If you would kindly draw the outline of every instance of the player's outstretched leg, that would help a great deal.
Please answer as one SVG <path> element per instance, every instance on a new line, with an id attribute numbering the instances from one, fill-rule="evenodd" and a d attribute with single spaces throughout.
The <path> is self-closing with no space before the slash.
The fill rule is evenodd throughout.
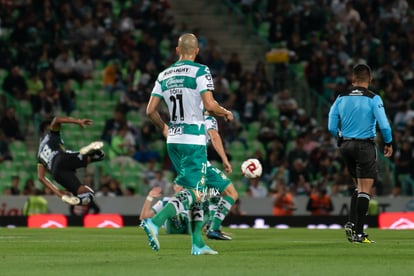
<path id="1" fill-rule="evenodd" d="M 104 145 L 102 141 L 94 141 L 88 145 L 81 148 L 79 152 L 83 155 L 86 155 L 91 154 L 96 151 L 102 149 Z"/>
<path id="2" fill-rule="evenodd" d="M 91 151 L 93 152 L 87 155 L 90 157 L 90 162 L 97 162 L 103 160 L 105 156 L 105 154 L 103 150 L 94 150 L 96 151 Z"/>
<path id="3" fill-rule="evenodd" d="M 160 245 L 158 239 L 158 227 L 153 223 L 151 218 L 147 218 L 147 219 L 142 220 L 141 225 L 140 225 L 144 230 L 147 235 L 150 247 L 154 250 L 157 251 L 160 249 Z"/>

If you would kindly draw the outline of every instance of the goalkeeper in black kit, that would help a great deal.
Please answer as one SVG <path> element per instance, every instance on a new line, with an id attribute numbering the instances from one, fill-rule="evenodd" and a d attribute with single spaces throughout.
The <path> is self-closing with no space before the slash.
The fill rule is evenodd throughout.
<path id="1" fill-rule="evenodd" d="M 37 169 L 38 178 L 40 182 L 49 188 L 64 202 L 70 205 L 88 205 L 94 198 L 94 192 L 91 187 L 82 184 L 76 174 L 78 168 L 86 167 L 89 163 L 103 160 L 105 155 L 102 150 L 103 142 L 99 141 L 93 142 L 77 151 L 73 151 L 65 149 L 64 143 L 61 137 L 61 124 L 77 124 L 83 128 L 92 124 L 92 120 L 88 119 L 78 119 L 66 117 L 56 117 L 50 122 L 41 123 L 40 130 L 42 137 L 40 141 L 37 157 L 38 162 Z M 60 191 L 46 176 L 47 172 L 51 174 L 54 180 L 65 188 L 69 193 Z"/>

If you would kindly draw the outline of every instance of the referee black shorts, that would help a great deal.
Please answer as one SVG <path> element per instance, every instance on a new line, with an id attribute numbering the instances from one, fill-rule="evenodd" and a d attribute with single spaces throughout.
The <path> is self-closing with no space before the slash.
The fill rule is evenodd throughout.
<path id="1" fill-rule="evenodd" d="M 85 156 L 83 156 L 78 152 L 69 153 L 63 152 L 55 156 L 53 160 L 52 170 L 51 173 L 54 179 L 55 180 L 73 194 L 76 195 L 78 189 L 82 184 L 78 178 L 76 174 L 76 169 L 88 166 L 87 165 L 87 160 Z"/>
<path id="2" fill-rule="evenodd" d="M 367 140 L 344 140 L 340 147 L 340 151 L 343 158 L 352 177 L 357 178 L 367 178 L 376 179 L 378 175 L 377 160 L 377 156 L 376 145 L 374 141 L 369 139 Z"/>

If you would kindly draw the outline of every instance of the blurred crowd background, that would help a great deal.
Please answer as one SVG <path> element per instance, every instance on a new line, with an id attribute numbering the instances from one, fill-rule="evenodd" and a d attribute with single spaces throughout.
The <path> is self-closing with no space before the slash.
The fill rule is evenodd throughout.
<path id="1" fill-rule="evenodd" d="M 93 126 L 84 130 L 72 125 L 64 125 L 62 132 L 67 148 L 76 150 L 94 140 L 105 140 L 106 161 L 94 164 L 82 173 L 82 179 L 97 190 L 99 196 L 145 195 L 153 186 L 161 186 L 166 194 L 170 193 L 174 171 L 168 158 L 163 138 L 145 116 L 145 106 L 158 73 L 177 60 L 175 49 L 178 36 L 185 32 L 194 32 L 200 39 L 200 54 L 197 61 L 210 67 L 215 83 L 215 99 L 235 113 L 236 121 L 230 124 L 219 120 L 222 137 L 235 171 L 230 175 L 241 196 L 268 197 L 286 189 L 295 196 L 309 196 L 315 191 L 332 197 L 347 196 L 352 188 L 352 181 L 338 153 L 335 140 L 326 130 L 327 110 L 339 91 L 349 86 L 351 69 L 357 63 L 368 63 L 372 68 L 374 78 L 370 89 L 381 95 L 394 132 L 394 154 L 389 162 L 380 155 L 380 177 L 377 182 L 375 194 L 386 196 L 413 195 L 414 177 L 414 73 L 414 10 L 406 0 L 315 0 L 311 1 L 231 0 L 217 1 L 216 5 L 224 5 L 229 13 L 237 12 L 251 29 L 252 34 L 260 37 L 269 46 L 252 70 L 246 69 L 238 53 L 223 58 L 219 42 L 182 22 L 177 22 L 171 8 L 174 0 L 142 0 L 122 1 L 88 0 L 17 0 L 0 2 L 0 130 L 0 191 L 4 194 L 34 194 L 36 189 L 45 192 L 36 177 L 36 150 L 39 137 L 38 126 L 44 120 L 60 115 L 94 119 Z M 240 171 L 240 162 L 251 157 L 259 158 L 263 165 L 262 178 L 249 180 L 243 178 Z M 209 158 L 220 168 L 220 158 L 209 148 Z M 300 83 L 306 88 L 299 93 L 290 83 Z M 302 105 L 304 97 L 310 99 L 311 105 Z M 380 150 L 382 143 L 379 135 L 378 143 Z M 165 108 L 161 115 L 168 117 Z"/>

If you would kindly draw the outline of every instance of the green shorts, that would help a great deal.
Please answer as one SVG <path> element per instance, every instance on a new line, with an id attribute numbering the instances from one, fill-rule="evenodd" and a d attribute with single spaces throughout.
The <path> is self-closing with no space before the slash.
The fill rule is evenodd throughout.
<path id="1" fill-rule="evenodd" d="M 187 189 L 203 191 L 205 187 L 207 160 L 206 146 L 201 145 L 181 144 L 167 143 L 167 150 L 171 161 L 177 173 L 177 176 L 174 182 L 177 184 L 182 186 Z"/>
<path id="2" fill-rule="evenodd" d="M 206 173 L 207 179 L 206 185 L 208 188 L 212 188 L 218 190 L 221 194 L 227 187 L 231 182 L 231 181 L 222 171 L 215 167 L 211 165 L 207 167 L 207 175 Z"/>

